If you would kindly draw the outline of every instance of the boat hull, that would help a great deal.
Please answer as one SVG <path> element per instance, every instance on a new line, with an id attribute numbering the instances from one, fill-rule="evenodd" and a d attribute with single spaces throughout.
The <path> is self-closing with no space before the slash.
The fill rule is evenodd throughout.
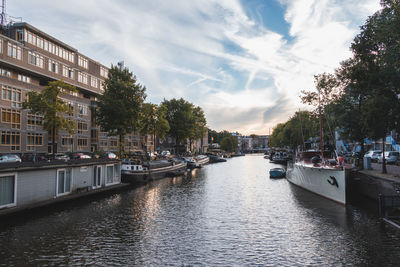
<path id="1" fill-rule="evenodd" d="M 168 176 L 173 176 L 181 174 L 186 171 L 187 166 L 185 162 L 180 162 L 169 166 L 158 168 L 148 170 L 134 171 L 121 171 L 122 182 L 127 183 L 140 184 L 147 183 L 147 182 L 164 178 Z"/>
<path id="2" fill-rule="evenodd" d="M 346 173 L 345 169 L 324 168 L 320 167 L 315 167 L 311 165 L 304 165 L 297 163 L 287 168 L 287 180 L 292 183 L 302 188 L 334 201 L 341 204 L 346 205 Z"/>
<path id="3" fill-rule="evenodd" d="M 281 169 L 272 169 L 269 171 L 270 177 L 271 178 L 284 178 L 286 174 L 285 170 Z"/>

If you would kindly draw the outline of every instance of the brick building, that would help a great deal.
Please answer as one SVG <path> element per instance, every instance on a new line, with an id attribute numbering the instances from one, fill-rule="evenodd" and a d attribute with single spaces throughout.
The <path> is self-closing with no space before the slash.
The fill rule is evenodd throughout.
<path id="1" fill-rule="evenodd" d="M 9 24 L 0 31 L 0 86 L 1 90 L 0 105 L 1 112 L 0 129 L 0 153 L 14 153 L 18 154 L 31 153 L 52 153 L 51 136 L 42 128 L 43 118 L 36 114 L 32 114 L 27 110 L 22 109 L 22 104 L 26 97 L 27 92 L 33 90 L 38 92 L 51 81 L 62 80 L 75 86 L 79 90 L 74 93 L 64 93 L 61 98 L 68 103 L 73 111 L 72 119 L 77 122 L 74 134 L 70 135 L 67 131 L 59 130 L 56 137 L 57 149 L 56 153 L 69 152 L 118 151 L 118 138 L 109 136 L 96 125 L 93 111 L 96 104 L 96 97 L 103 92 L 102 83 L 108 75 L 108 68 L 100 63 L 85 56 L 76 49 L 24 22 Z M 152 139 L 148 137 L 148 142 L 144 143 L 145 138 L 137 134 L 130 134 L 125 137 L 125 149 L 129 151 L 142 150 L 146 147 L 152 148 Z"/>

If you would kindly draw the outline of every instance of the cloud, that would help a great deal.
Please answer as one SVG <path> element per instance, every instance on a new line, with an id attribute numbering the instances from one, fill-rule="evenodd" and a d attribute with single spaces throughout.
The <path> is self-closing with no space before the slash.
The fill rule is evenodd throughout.
<path id="1" fill-rule="evenodd" d="M 249 8 L 247 1 L 231 0 L 188 1 L 184 0 L 169 0 L 136 1 L 121 0 L 111 1 L 103 0 L 71 1 L 38 0 L 34 1 L 16 0 L 9 3 L 9 13 L 15 16 L 21 16 L 29 23 L 78 49 L 82 53 L 106 65 L 122 60 L 136 75 L 139 81 L 147 87 L 148 100 L 157 104 L 165 98 L 182 97 L 204 109 L 210 127 L 217 130 L 239 131 L 244 134 L 265 134 L 279 122 L 285 122 L 298 108 L 304 108 L 299 99 L 300 90 L 313 89 L 313 75 L 323 72 L 332 72 L 340 62 L 350 56 L 349 45 L 367 16 L 379 8 L 378 0 L 339 0 L 335 1 L 321 0 L 278 0 L 284 9 L 282 16 L 289 26 L 288 32 L 277 32 L 268 28 L 268 20 L 257 10 L 263 25 L 253 20 L 246 12 Z"/>

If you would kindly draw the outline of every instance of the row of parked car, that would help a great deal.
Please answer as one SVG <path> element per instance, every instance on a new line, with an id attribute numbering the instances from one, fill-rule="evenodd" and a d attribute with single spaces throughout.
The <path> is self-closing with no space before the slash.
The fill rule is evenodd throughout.
<path id="1" fill-rule="evenodd" d="M 391 164 L 399 164 L 400 154 L 398 151 L 385 151 L 385 153 L 384 157 L 386 161 L 386 163 Z M 381 163 L 383 162 L 383 155 L 382 151 L 378 150 L 369 150 L 365 155 L 365 157 L 370 157 L 372 162 L 376 162 Z"/>
<path id="2" fill-rule="evenodd" d="M 22 156 L 22 159 L 19 155 L 13 154 L 5 154 L 0 156 L 0 163 L 24 162 L 31 162 L 46 161 L 51 160 L 53 159 L 53 155 L 36 154 L 26 154 Z M 115 154 L 111 152 L 104 153 L 103 155 L 94 154 L 90 155 L 86 153 L 78 152 L 76 153 L 57 153 L 54 157 L 55 160 L 66 160 L 89 159 L 93 157 L 96 158 L 114 159 L 117 158 L 116 154 Z"/>

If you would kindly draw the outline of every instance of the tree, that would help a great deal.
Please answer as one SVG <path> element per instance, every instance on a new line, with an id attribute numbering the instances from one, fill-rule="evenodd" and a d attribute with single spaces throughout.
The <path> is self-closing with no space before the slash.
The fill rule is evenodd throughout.
<path id="1" fill-rule="evenodd" d="M 237 138 L 231 135 L 231 134 L 226 136 L 225 136 L 221 139 L 220 146 L 221 149 L 226 151 L 229 152 L 234 152 L 237 150 L 238 146 L 238 142 Z"/>
<path id="2" fill-rule="evenodd" d="M 125 135 L 139 129 L 139 124 L 142 105 L 146 96 L 145 92 L 146 88 L 138 83 L 135 75 L 126 68 L 120 68 L 116 66 L 112 66 L 108 73 L 108 77 L 104 82 L 104 94 L 98 97 L 98 120 L 99 124 L 103 130 L 108 132 L 109 135 L 115 135 L 119 136 L 119 156 L 123 156 L 123 143 Z"/>
<path id="3" fill-rule="evenodd" d="M 399 61 L 400 45 L 400 2 L 392 0 L 384 0 L 381 2 L 383 9 L 368 18 L 365 24 L 361 27 L 361 31 L 354 40 L 351 46 L 355 59 L 362 62 L 366 76 L 363 83 L 367 85 L 364 89 L 366 98 L 363 108 L 363 113 L 362 122 L 367 130 L 368 137 L 375 138 L 382 137 L 382 148 L 384 156 L 386 134 L 389 130 L 399 128 L 398 122 L 399 116 L 398 112 L 400 103 L 397 96 L 400 91 L 399 83 L 400 65 Z M 386 163 L 383 159 L 382 169 L 382 173 L 386 173 Z"/>
<path id="4" fill-rule="evenodd" d="M 144 103 L 142 109 L 140 121 L 140 132 L 145 135 L 149 134 L 153 134 L 154 147 L 154 151 L 156 150 L 155 135 L 163 139 L 168 131 L 169 131 L 170 127 L 168 122 L 165 118 L 166 109 L 163 105 L 158 106 L 154 104 L 148 103 Z"/>
<path id="5" fill-rule="evenodd" d="M 184 140 L 192 138 L 197 138 L 202 134 L 201 138 L 206 130 L 206 120 L 203 112 L 200 108 L 195 106 L 191 103 L 187 101 L 182 98 L 178 99 L 165 100 L 160 104 L 165 107 L 166 111 L 165 117 L 167 120 L 170 126 L 169 134 L 175 138 L 177 147 L 182 144 Z"/>
<path id="6" fill-rule="evenodd" d="M 269 143 L 271 147 L 289 147 L 295 149 L 300 146 L 304 148 L 304 142 L 310 138 L 316 136 L 318 132 L 318 121 L 316 117 L 310 112 L 306 111 L 299 111 L 294 114 L 287 122 L 278 124 L 274 129 L 272 134 L 269 139 Z"/>
<path id="7" fill-rule="evenodd" d="M 206 132 L 207 132 L 206 121 L 204 113 L 201 107 L 195 106 L 197 107 L 193 107 L 192 112 L 192 116 L 193 122 L 189 131 L 189 136 L 188 136 L 190 143 L 190 147 L 192 150 L 192 142 L 195 140 L 203 138 Z"/>
<path id="8" fill-rule="evenodd" d="M 55 81 L 49 82 L 47 86 L 39 93 L 33 91 L 27 92 L 27 100 L 23 103 L 23 107 L 31 110 L 32 113 L 37 113 L 43 116 L 44 121 L 43 128 L 49 132 L 51 132 L 52 137 L 53 157 L 55 156 L 56 148 L 56 135 L 58 130 L 63 129 L 67 130 L 70 134 L 74 134 L 75 122 L 66 116 L 73 116 L 72 111 L 67 103 L 62 100 L 59 96 L 64 92 L 75 92 L 76 88 L 75 87 L 60 80 L 61 81 Z"/>

